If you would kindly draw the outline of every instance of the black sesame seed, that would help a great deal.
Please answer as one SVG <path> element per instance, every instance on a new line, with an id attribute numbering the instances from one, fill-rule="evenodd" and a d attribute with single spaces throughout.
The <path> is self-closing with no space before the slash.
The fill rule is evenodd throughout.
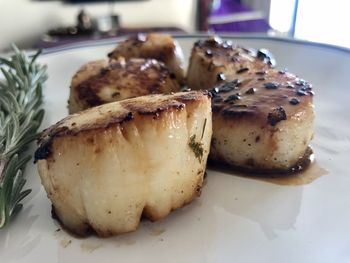
<path id="1" fill-rule="evenodd" d="M 300 103 L 299 99 L 295 98 L 291 98 L 289 101 L 290 104 L 292 105 L 296 105 Z"/>
<path id="2" fill-rule="evenodd" d="M 249 71 L 249 68 L 245 67 L 243 68 L 242 68 L 236 71 L 237 74 L 239 74 Z"/>
<path id="3" fill-rule="evenodd" d="M 219 93 L 220 91 L 219 87 L 215 87 L 212 91 L 212 93 Z"/>
<path id="4" fill-rule="evenodd" d="M 213 98 L 219 96 L 221 96 L 215 92 L 213 88 L 210 92 L 211 98 Z"/>
<path id="5" fill-rule="evenodd" d="M 266 82 L 268 83 L 264 83 L 264 87 L 267 89 L 277 89 L 279 87 L 278 83 L 272 82 Z"/>
<path id="6" fill-rule="evenodd" d="M 297 90 L 297 95 L 299 96 L 303 96 L 307 95 L 307 92 L 302 88 L 301 88 Z"/>
<path id="7" fill-rule="evenodd" d="M 259 71 L 254 74 L 258 75 L 265 75 L 266 73 L 266 71 Z"/>
<path id="8" fill-rule="evenodd" d="M 192 90 L 186 86 L 187 87 L 183 87 L 181 90 L 181 92 L 187 92 Z"/>
<path id="9" fill-rule="evenodd" d="M 222 81 L 226 80 L 226 78 L 223 72 L 221 72 L 217 74 L 217 81 Z"/>
<path id="10" fill-rule="evenodd" d="M 285 74 L 287 70 L 285 69 L 283 70 L 279 70 L 278 73 L 283 75 L 284 74 Z"/>
<path id="11" fill-rule="evenodd" d="M 223 101 L 223 98 L 219 96 L 214 97 L 212 100 L 215 104 L 216 103 Z"/>
<path id="12" fill-rule="evenodd" d="M 239 58 L 235 55 L 231 57 L 231 61 L 235 62 L 239 61 Z"/>
<path id="13" fill-rule="evenodd" d="M 274 59 L 272 54 L 268 51 L 270 50 L 265 49 L 261 49 L 257 51 L 256 57 L 266 63 L 272 66 L 276 65 L 275 64 L 275 59 Z"/>
<path id="14" fill-rule="evenodd" d="M 267 80 L 263 77 L 260 77 L 256 80 L 261 81 Z"/>
<path id="15" fill-rule="evenodd" d="M 222 39 L 216 36 L 215 36 L 205 41 L 205 42 L 212 45 L 218 45 L 222 44 L 223 40 L 222 42 Z"/>
<path id="16" fill-rule="evenodd" d="M 234 80 L 226 83 L 225 83 L 217 87 L 215 87 L 212 91 L 212 93 L 215 93 L 228 92 L 235 89 L 236 87 L 240 85 L 240 81 L 237 79 Z"/>
<path id="17" fill-rule="evenodd" d="M 305 90 L 310 91 L 312 91 L 312 89 L 311 85 L 308 86 L 307 87 L 306 85 Z"/>
<path id="18" fill-rule="evenodd" d="M 301 80 L 296 81 L 295 84 L 295 85 L 299 86 L 303 86 L 307 84 L 305 80 L 299 79 Z"/>
<path id="19" fill-rule="evenodd" d="M 224 85 L 226 86 L 223 86 L 219 88 L 219 92 L 228 92 L 234 89 L 234 87 L 228 85 Z"/>
<path id="20" fill-rule="evenodd" d="M 223 48 L 231 48 L 232 46 L 232 42 L 227 40 L 225 41 L 224 41 L 223 45 L 222 43 Z"/>
<path id="21" fill-rule="evenodd" d="M 244 93 L 249 94 L 254 94 L 256 92 L 256 88 L 253 88 L 253 87 L 249 89 Z"/>
<path id="22" fill-rule="evenodd" d="M 264 49 L 261 49 L 257 51 L 257 58 L 264 60 L 264 59 L 269 58 L 268 53 L 268 51 Z"/>
<path id="23" fill-rule="evenodd" d="M 234 79 L 234 80 L 229 83 L 236 86 L 239 85 L 241 83 L 239 79 Z"/>
<path id="24" fill-rule="evenodd" d="M 295 87 L 293 85 L 289 84 L 290 85 L 285 86 L 290 89 L 294 89 Z"/>
<path id="25" fill-rule="evenodd" d="M 253 53 L 253 50 L 243 47 L 240 48 L 244 51 L 246 52 L 244 53 L 251 54 Z"/>
<path id="26" fill-rule="evenodd" d="M 276 65 L 276 62 L 274 58 L 270 58 L 267 63 L 269 65 L 273 67 Z"/>
<path id="27" fill-rule="evenodd" d="M 205 53 L 208 57 L 212 57 L 213 55 L 212 51 L 209 49 L 207 49 Z"/>
<path id="28" fill-rule="evenodd" d="M 227 103 L 231 103 L 233 102 L 240 99 L 241 98 L 238 93 L 236 94 L 234 94 L 227 97 L 228 98 L 223 101 Z"/>

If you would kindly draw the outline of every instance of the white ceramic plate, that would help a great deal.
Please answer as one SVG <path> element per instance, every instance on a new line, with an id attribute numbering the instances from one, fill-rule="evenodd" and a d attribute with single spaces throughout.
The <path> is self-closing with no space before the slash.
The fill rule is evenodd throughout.
<path id="1" fill-rule="evenodd" d="M 274 54 L 281 69 L 285 67 L 313 83 L 316 93 L 314 99 L 317 117 L 315 137 L 312 144 L 316 158 L 316 163 L 312 168 L 313 176 L 321 176 L 309 184 L 293 185 L 280 185 L 269 182 L 241 177 L 222 172 L 208 171 L 208 180 L 201 197 L 182 209 L 177 210 L 164 220 L 154 223 L 142 222 L 137 232 L 106 239 L 92 237 L 84 239 L 78 239 L 66 233 L 50 216 L 51 205 L 41 184 L 35 166 L 29 164 L 26 171 L 29 186 L 34 192 L 24 201 L 24 209 L 10 226 L 0 232 L 0 262 L 157 262 L 350 262 L 350 166 L 350 122 L 350 51 L 343 49 L 288 40 L 256 37 L 229 37 L 234 43 L 257 48 L 269 48 Z M 75 71 L 85 62 L 104 57 L 112 48 L 114 44 L 110 40 L 106 42 L 98 42 L 73 47 L 63 48 L 42 56 L 40 61 L 49 65 L 49 78 L 45 92 L 45 105 L 46 113 L 43 128 L 49 126 L 65 116 L 70 80 Z M 193 41 L 204 36 L 177 37 L 188 58 Z"/>

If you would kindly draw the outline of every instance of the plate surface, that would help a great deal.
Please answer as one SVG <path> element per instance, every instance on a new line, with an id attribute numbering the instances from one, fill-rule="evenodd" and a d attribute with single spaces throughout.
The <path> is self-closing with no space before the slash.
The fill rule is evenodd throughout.
<path id="1" fill-rule="evenodd" d="M 207 183 L 202 192 L 202 196 L 191 204 L 174 212 L 164 220 L 154 223 L 143 221 L 136 232 L 106 239 L 91 237 L 84 239 L 78 239 L 66 233 L 50 216 L 51 205 L 41 184 L 35 166 L 31 164 L 27 167 L 26 173 L 28 180 L 27 186 L 34 190 L 24 203 L 24 209 L 10 226 L 0 232 L 0 262 L 161 262 L 350 262 L 350 166 L 350 92 L 348 88 L 350 81 L 350 52 L 345 50 L 293 41 L 280 39 L 241 37 L 230 37 L 234 43 L 250 47 L 270 49 L 275 56 L 279 68 L 286 68 L 314 84 L 315 93 L 316 121 L 315 137 L 312 143 L 316 158 L 316 162 L 312 168 L 318 178 L 309 184 L 293 185 L 279 185 L 274 183 L 237 176 L 223 172 L 208 170 Z M 52 52 L 41 57 L 41 62 L 48 64 L 49 78 L 45 92 L 45 104 L 46 114 L 42 128 L 49 126 L 67 115 L 67 101 L 71 77 L 82 64 L 91 60 L 105 57 L 115 44 L 110 41 L 89 44 L 84 46 L 63 49 L 59 52 Z M 187 58 L 194 42 L 202 36 L 178 37 Z"/>

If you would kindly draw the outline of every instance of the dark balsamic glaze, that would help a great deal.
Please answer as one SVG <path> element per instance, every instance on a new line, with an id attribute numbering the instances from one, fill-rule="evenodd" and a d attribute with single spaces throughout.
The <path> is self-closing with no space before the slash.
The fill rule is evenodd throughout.
<path id="1" fill-rule="evenodd" d="M 208 168 L 217 171 L 222 171 L 234 175 L 255 179 L 279 179 L 283 180 L 284 178 L 298 176 L 298 174 L 302 172 L 307 170 L 314 160 L 314 156 L 312 148 L 308 146 L 305 152 L 292 167 L 285 169 L 265 169 L 253 166 L 241 166 L 229 165 L 223 161 L 210 159 L 208 161 Z M 254 164 L 254 161 L 249 163 Z M 324 173 L 320 175 L 321 177 Z"/>

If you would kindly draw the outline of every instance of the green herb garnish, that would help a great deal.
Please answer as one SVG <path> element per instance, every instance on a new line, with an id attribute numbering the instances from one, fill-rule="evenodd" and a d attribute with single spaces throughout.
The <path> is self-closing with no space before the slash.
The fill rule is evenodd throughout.
<path id="1" fill-rule="evenodd" d="M 189 146 L 192 150 L 194 152 L 195 156 L 199 161 L 201 163 L 202 158 L 204 153 L 203 144 L 200 142 L 196 142 L 196 135 L 193 135 L 190 137 Z M 206 118 L 204 121 L 201 137 L 200 141 L 202 141 L 204 134 L 206 126 L 207 120 Z"/>
<path id="2" fill-rule="evenodd" d="M 199 161 L 201 164 L 201 160 L 203 156 L 204 150 L 203 151 L 203 146 L 201 142 L 196 142 L 196 135 L 193 135 L 190 137 L 189 146 L 192 150 L 194 152 L 195 156 Z"/>
<path id="3" fill-rule="evenodd" d="M 26 152 L 30 143 L 36 138 L 38 129 L 42 121 L 44 114 L 42 107 L 42 87 L 47 78 L 46 66 L 38 64 L 36 60 L 40 53 L 40 50 L 31 59 L 22 51 L 13 45 L 14 55 L 8 59 L 0 57 L 0 69 L 3 76 L 0 76 L 0 229 L 8 224 L 21 209 L 23 205 L 20 202 L 32 191 L 29 189 L 23 190 L 26 180 L 23 175 L 23 171 L 27 162 L 31 159 L 31 156 Z"/>

